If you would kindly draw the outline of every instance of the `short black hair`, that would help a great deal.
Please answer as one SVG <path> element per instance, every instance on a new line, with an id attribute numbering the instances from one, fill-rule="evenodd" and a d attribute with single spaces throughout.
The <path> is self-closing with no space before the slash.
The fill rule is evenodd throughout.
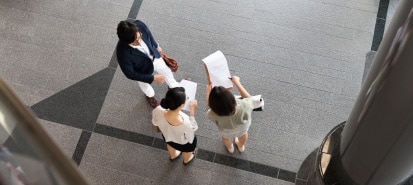
<path id="1" fill-rule="evenodd" d="M 221 86 L 216 86 L 211 89 L 209 96 L 209 100 L 208 104 L 212 111 L 218 115 L 221 116 L 228 116 L 234 113 L 236 106 L 236 101 L 234 96 L 230 91 L 225 88 Z"/>
<path id="2" fill-rule="evenodd" d="M 186 99 L 185 89 L 182 87 L 176 87 L 167 91 L 165 98 L 162 99 L 160 103 L 161 106 L 166 109 L 174 110 L 178 108 L 180 106 L 185 103 Z"/>
<path id="3" fill-rule="evenodd" d="M 140 31 L 139 30 L 137 26 L 133 23 L 128 21 L 120 21 L 117 28 L 117 33 L 119 40 L 129 44 L 135 41 L 136 37 L 136 33 Z"/>

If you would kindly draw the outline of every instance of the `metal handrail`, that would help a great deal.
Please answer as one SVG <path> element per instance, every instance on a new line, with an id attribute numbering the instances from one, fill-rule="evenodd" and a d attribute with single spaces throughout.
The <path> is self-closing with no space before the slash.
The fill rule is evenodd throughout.
<path id="1" fill-rule="evenodd" d="M 43 169 L 34 169 L 38 171 L 33 174 L 47 174 L 50 179 L 46 180 L 47 184 L 87 185 L 88 183 L 79 171 L 77 167 L 60 149 L 42 127 L 34 115 L 19 99 L 0 77 L 0 130 L 4 128 L 4 132 L 0 132 L 0 138 L 7 138 L 13 140 L 17 145 L 22 144 L 22 147 L 28 149 L 19 154 L 10 152 L 12 158 L 16 155 L 16 161 L 22 165 L 18 169 L 24 172 L 26 167 L 28 167 L 20 163 L 28 160 L 19 160 L 21 157 L 26 158 L 30 161 L 36 161 L 46 172 L 39 171 Z M 32 182 L 33 172 L 31 177 L 30 174 L 26 174 L 27 180 L 24 184 L 41 184 L 33 181 Z M 8 162 L 5 161 L 0 158 L 0 165 Z M 8 147 L 2 145 L 5 143 L 0 143 L 1 148 Z M 38 182 L 39 177 L 35 177 Z"/>

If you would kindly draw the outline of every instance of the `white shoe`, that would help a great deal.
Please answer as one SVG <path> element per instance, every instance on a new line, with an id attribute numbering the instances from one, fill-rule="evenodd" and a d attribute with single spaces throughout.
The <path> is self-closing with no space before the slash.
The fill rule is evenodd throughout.
<path id="1" fill-rule="evenodd" d="M 238 137 L 235 138 L 235 143 L 238 149 L 241 153 L 244 152 L 245 148 L 245 145 L 244 145 L 241 147 L 238 146 L 239 140 L 238 142 Z"/>
<path id="2" fill-rule="evenodd" d="M 230 148 L 227 148 L 228 152 L 232 154 L 233 152 L 234 154 L 234 145 L 232 143 Z"/>

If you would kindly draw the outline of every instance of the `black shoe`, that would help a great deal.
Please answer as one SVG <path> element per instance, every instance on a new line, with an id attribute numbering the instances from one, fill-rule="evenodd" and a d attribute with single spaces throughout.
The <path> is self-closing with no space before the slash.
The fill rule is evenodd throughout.
<path id="1" fill-rule="evenodd" d="M 193 156 L 187 163 L 183 162 L 183 165 L 187 165 L 191 163 L 193 160 L 194 162 L 195 157 L 195 154 L 193 154 Z"/>
<path id="2" fill-rule="evenodd" d="M 169 158 L 169 159 L 172 163 L 173 161 L 181 156 L 182 152 L 178 152 L 180 153 L 174 158 L 173 159 Z"/>
<path id="3" fill-rule="evenodd" d="M 191 163 L 191 162 L 195 160 L 197 151 L 197 147 L 194 151 L 195 152 L 191 152 L 193 153 L 193 157 L 187 162 L 185 162 L 187 163 L 183 162 L 183 165 L 187 165 Z"/>
<path id="4" fill-rule="evenodd" d="M 152 108 L 157 108 L 155 107 L 159 106 L 159 104 L 155 97 L 147 97 L 147 99 Z"/>
<path id="5" fill-rule="evenodd" d="M 253 109 L 253 111 L 263 111 L 262 107 L 258 107 L 258 108 Z"/>

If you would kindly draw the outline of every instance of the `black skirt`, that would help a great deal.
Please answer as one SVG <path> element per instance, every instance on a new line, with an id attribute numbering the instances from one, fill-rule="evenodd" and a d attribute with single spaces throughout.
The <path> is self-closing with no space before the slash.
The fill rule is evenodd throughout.
<path id="1" fill-rule="evenodd" d="M 182 152 L 193 152 L 195 150 L 197 143 L 197 138 L 195 134 L 194 139 L 192 143 L 187 142 L 189 143 L 183 144 L 185 145 L 180 144 L 170 141 L 171 142 L 166 142 L 169 145 L 175 149 Z M 165 142 L 165 140 L 165 139 L 163 135 L 162 136 Z"/>

